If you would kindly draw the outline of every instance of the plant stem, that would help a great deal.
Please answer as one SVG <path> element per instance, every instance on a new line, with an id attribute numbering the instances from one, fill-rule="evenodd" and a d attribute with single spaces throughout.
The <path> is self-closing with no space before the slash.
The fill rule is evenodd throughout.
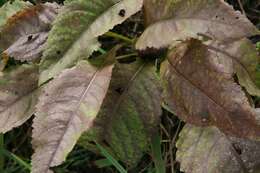
<path id="1" fill-rule="evenodd" d="M 4 134 L 0 133 L 0 172 L 4 172 L 4 156 L 3 152 L 4 148 Z"/>
<path id="2" fill-rule="evenodd" d="M 128 54 L 116 57 L 117 60 L 118 58 L 118 60 L 130 57 L 134 56 L 138 56 L 138 54 L 136 53 L 130 53 L 132 54 Z"/>
<path id="3" fill-rule="evenodd" d="M 109 31 L 110 32 L 105 33 L 105 36 L 111 37 L 122 40 L 128 43 L 133 44 L 134 42 L 134 40 L 123 35 L 113 32 Z"/>

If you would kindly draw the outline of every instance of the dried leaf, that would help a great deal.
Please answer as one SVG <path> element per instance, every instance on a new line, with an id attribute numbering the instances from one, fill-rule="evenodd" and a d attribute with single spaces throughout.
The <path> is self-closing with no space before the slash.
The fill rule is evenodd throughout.
<path id="1" fill-rule="evenodd" d="M 246 173 L 244 172 L 256 173 L 260 171 L 259 167 L 260 165 L 260 142 L 237 138 L 228 138 L 216 128 L 212 127 L 205 128 L 197 127 L 190 125 L 186 125 L 182 131 L 181 131 L 179 139 L 177 143 L 177 156 L 176 160 L 180 161 L 181 166 L 181 170 L 188 173 Z"/>
<path id="2" fill-rule="evenodd" d="M 184 0 L 174 5 L 174 13 L 171 19 L 161 21 L 154 24 L 147 28 L 139 39 L 136 44 L 136 48 L 140 50 L 144 50 L 147 48 L 162 48 L 167 47 L 173 43 L 173 42 L 185 40 L 188 38 L 193 38 L 200 39 L 206 41 L 213 41 L 217 40 L 220 42 L 225 44 L 233 42 L 249 36 L 260 34 L 256 27 L 243 15 L 240 12 L 232 10 L 234 9 L 222 0 Z"/>
<path id="3" fill-rule="evenodd" d="M 37 101 L 38 75 L 38 68 L 34 66 L 27 65 L 23 65 L 10 71 L 4 72 L 0 79 L 0 115 L 1 119 L 0 124 L 0 133 L 4 133 L 9 131 L 13 128 L 19 126 L 25 122 L 25 121 L 31 117 L 35 110 L 35 106 Z"/>
<path id="4" fill-rule="evenodd" d="M 51 173 L 50 167 L 56 166 L 62 163 L 75 144 L 82 133 L 90 129 L 96 116 L 98 113 L 109 86 L 112 72 L 115 53 L 115 49 L 106 57 L 108 61 L 100 67 L 93 66 L 89 62 L 85 61 L 79 62 L 79 64 L 72 68 L 64 71 L 47 85 L 40 97 L 37 107 L 36 117 L 33 124 L 34 129 L 33 132 L 33 144 L 35 151 L 32 158 L 32 165 L 33 163 L 32 173 Z"/>
<path id="5" fill-rule="evenodd" d="M 14 16 L 10 17 L 5 25 L 0 31 L 0 49 L 5 51 L 6 54 L 13 57 L 17 60 L 24 61 L 29 61 L 34 60 L 40 57 L 43 49 L 43 45 L 47 38 L 48 31 L 50 30 L 52 21 L 53 21 L 57 14 L 59 6 L 55 3 L 46 3 L 44 4 L 40 4 L 26 8 L 18 12 Z"/>
<path id="6" fill-rule="evenodd" d="M 97 39 L 97 37 L 103 34 L 116 25 L 121 23 L 129 17 L 140 10 L 142 6 L 143 0 L 90 0 L 88 1 L 73 1 L 66 4 L 62 11 L 58 16 L 53 28 L 48 38 L 46 50 L 44 51 L 43 60 L 41 63 L 41 69 L 42 73 L 40 77 L 40 83 L 44 82 L 58 74 L 64 69 L 70 67 L 81 59 L 88 58 L 99 46 Z M 125 16 L 119 15 L 119 14 L 121 10 L 125 10 Z"/>
<path id="7" fill-rule="evenodd" d="M 220 46 L 216 44 L 214 45 L 210 45 L 209 48 L 222 54 L 222 56 L 226 56 L 226 61 L 228 61 L 233 64 L 234 68 L 234 72 L 237 76 L 240 84 L 241 85 L 245 88 L 250 95 L 259 96 L 260 96 L 260 72 L 258 68 L 259 64 L 260 57 L 259 54 L 256 49 L 254 44 L 253 44 L 247 39 L 243 39 L 227 45 L 222 45 L 220 48 Z"/>
<path id="8" fill-rule="evenodd" d="M 8 19 L 10 17 L 22 9 L 23 9 L 30 6 L 31 4 L 32 3 L 22 1 L 20 0 L 16 0 L 14 1 L 9 1 L 4 4 L 0 9 L 0 29 L 4 26 Z"/>
<path id="9" fill-rule="evenodd" d="M 151 135 L 155 132 L 160 121 L 161 109 L 160 102 L 161 104 L 161 93 L 160 82 L 153 64 L 140 61 L 130 64 L 117 64 L 114 69 L 110 86 L 106 97 L 96 120 L 95 121 L 95 127 L 91 132 L 84 134 L 81 139 L 81 145 L 89 146 L 86 143 L 92 140 L 97 140 L 101 142 L 105 141 L 111 153 L 113 153 L 117 159 L 125 163 L 130 167 L 136 166 L 145 152 L 149 150 Z"/>
<path id="10" fill-rule="evenodd" d="M 203 126 L 214 125 L 227 134 L 255 139 L 260 137 L 260 130 L 259 113 L 253 108 L 243 90 L 235 81 L 233 77 L 233 64 L 222 54 L 209 49 L 199 41 L 195 40 L 191 40 L 186 43 L 181 44 L 169 54 L 168 59 L 163 68 L 162 73 L 165 85 L 165 100 L 169 108 L 175 112 L 180 118 L 190 123 Z"/>
<path id="11" fill-rule="evenodd" d="M 177 10 L 173 10 L 174 7 L 177 2 L 183 0 L 144 0 L 144 16 L 146 25 L 148 25 L 152 24 L 161 20 L 168 19 L 174 16 L 171 14 Z"/>

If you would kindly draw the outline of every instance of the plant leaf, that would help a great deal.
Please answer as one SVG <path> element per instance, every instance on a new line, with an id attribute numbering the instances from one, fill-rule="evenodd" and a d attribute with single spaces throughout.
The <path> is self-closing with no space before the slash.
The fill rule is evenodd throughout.
<path id="1" fill-rule="evenodd" d="M 99 114 L 95 122 L 95 128 L 91 131 L 83 135 L 80 141 L 81 145 L 89 146 L 87 142 L 96 140 L 100 143 L 104 141 L 110 146 L 107 147 L 114 156 L 119 160 L 127 164 L 128 168 L 132 168 L 139 162 L 142 157 L 144 152 L 148 151 L 151 143 L 151 137 L 157 129 L 157 127 L 160 121 L 160 115 L 162 114 L 160 105 L 161 101 L 161 89 L 159 77 L 157 76 L 155 66 L 151 63 L 140 61 L 129 64 L 116 64 L 112 77 L 111 83 L 106 97 L 104 101 Z"/>
<path id="2" fill-rule="evenodd" d="M 260 141 L 253 141 L 245 139 L 237 138 L 228 138 L 216 128 L 212 127 L 203 128 L 190 125 L 186 125 L 182 131 L 181 131 L 179 139 L 177 143 L 177 156 L 176 160 L 180 161 L 181 167 L 181 171 L 192 173 L 214 173 L 218 172 L 225 173 L 234 173 L 255 172 L 259 171 L 260 159 Z"/>
<path id="3" fill-rule="evenodd" d="M 230 61 L 230 63 L 233 63 L 234 67 L 234 71 L 236 74 L 238 78 L 240 85 L 241 85 L 246 88 L 247 92 L 251 95 L 258 96 L 260 96 L 260 72 L 258 68 L 259 64 L 260 57 L 257 50 L 256 51 L 255 45 L 251 43 L 252 42 L 247 39 L 242 39 L 240 40 L 235 42 L 227 45 L 222 45 L 222 47 L 219 47 L 219 45 L 210 45 L 209 48 L 215 51 L 219 52 L 224 56 L 226 56 L 226 61 Z"/>
<path id="4" fill-rule="evenodd" d="M 40 57 L 43 49 L 43 45 L 46 40 L 48 35 L 48 31 L 50 30 L 51 24 L 57 14 L 57 11 L 59 7 L 56 3 L 47 3 L 43 4 L 40 4 L 26 8 L 16 13 L 16 14 L 9 18 L 7 22 L 4 26 L 0 31 L 0 50 L 4 50 L 4 53 L 18 60 L 23 61 L 31 61 L 36 59 Z"/>
<path id="5" fill-rule="evenodd" d="M 25 8 L 31 5 L 31 3 L 18 0 L 14 0 L 16 1 L 9 1 L 4 4 L 0 9 L 0 29 L 4 26 L 7 21 L 7 19 L 13 15 L 17 12 L 24 8 Z"/>
<path id="6" fill-rule="evenodd" d="M 97 39 L 97 37 L 103 34 L 116 25 L 121 23 L 129 17 L 140 10 L 142 6 L 143 0 L 94 0 L 84 1 L 78 0 L 80 1 L 73 1 L 66 4 L 62 11 L 58 16 L 53 28 L 48 38 L 46 50 L 44 51 L 43 60 L 41 63 L 41 69 L 42 73 L 40 77 L 40 83 L 44 82 L 58 74 L 64 69 L 70 67 L 79 60 L 88 58 L 99 46 Z M 119 14 L 120 10 L 125 10 L 125 16 L 120 16 Z"/>
<path id="7" fill-rule="evenodd" d="M 198 40 L 191 40 L 182 44 L 181 44 L 169 54 L 167 61 L 162 69 L 162 74 L 165 86 L 165 101 L 168 105 L 168 107 L 180 117 L 189 123 L 202 126 L 215 125 L 222 131 L 227 134 L 255 139 L 260 137 L 260 127 L 259 114 L 251 105 L 249 99 L 238 84 L 236 84 L 233 78 L 233 64 L 224 56 L 220 53 L 209 49 Z"/>
<path id="8" fill-rule="evenodd" d="M 53 172 L 48 168 L 61 164 L 76 143 L 81 134 L 91 128 L 93 121 L 98 113 L 109 86 L 114 62 L 115 51 L 114 48 L 110 54 L 106 57 L 107 61 L 102 66 L 98 67 L 92 65 L 86 61 L 79 62 L 78 65 L 70 69 L 65 70 L 47 85 L 40 97 L 37 107 L 36 117 L 33 124 L 34 129 L 33 132 L 33 144 L 35 151 L 32 158 L 32 173 L 48 173 Z"/>
<path id="9" fill-rule="evenodd" d="M 232 10 L 234 9 L 222 0 L 184 0 L 174 5 L 174 8 L 167 11 L 174 11 L 171 19 L 161 21 L 154 24 L 147 28 L 135 45 L 138 50 L 144 50 L 147 48 L 163 48 L 167 47 L 173 43 L 178 41 L 185 40 L 188 38 L 194 38 L 203 40 L 208 41 L 213 41 L 218 40 L 219 42 L 227 44 L 240 39 L 254 35 L 256 35 L 260 33 L 254 25 L 243 15 L 240 12 Z"/>
<path id="10" fill-rule="evenodd" d="M 38 72 L 38 68 L 34 66 L 28 65 L 23 65 L 10 71 L 4 72 L 0 79 L 0 115 L 1 119 L 0 124 L 0 133 L 5 133 L 9 131 L 15 127 L 19 126 L 31 117 L 35 110 L 34 108 L 36 104 L 37 100 Z"/>
<path id="11" fill-rule="evenodd" d="M 144 16 L 145 22 L 147 26 L 156 22 L 173 17 L 172 11 L 173 12 L 177 11 L 172 9 L 175 7 L 174 6 L 179 0 L 144 0 Z"/>

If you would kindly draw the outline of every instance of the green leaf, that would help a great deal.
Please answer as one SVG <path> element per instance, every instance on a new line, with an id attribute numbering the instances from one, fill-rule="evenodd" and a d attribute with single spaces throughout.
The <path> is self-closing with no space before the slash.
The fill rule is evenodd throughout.
<path id="1" fill-rule="evenodd" d="M 33 131 L 33 145 L 35 152 L 32 157 L 32 173 L 51 173 L 50 167 L 60 165 L 65 160 L 67 155 L 72 149 L 82 133 L 90 129 L 98 113 L 108 89 L 114 65 L 116 49 L 114 49 L 105 56 L 103 64 L 97 67 L 86 61 L 81 61 L 73 68 L 64 70 L 60 75 L 50 82 L 47 85 L 43 90 L 37 105 L 36 117 L 33 123 L 34 130 Z"/>
<path id="2" fill-rule="evenodd" d="M 226 136 L 222 133 L 216 128 L 212 127 L 198 127 L 190 125 L 185 125 L 179 136 L 179 139 L 177 143 L 177 156 L 176 160 L 180 162 L 181 167 L 181 171 L 192 173 L 217 173 L 215 172 L 224 173 L 237 173 L 252 172 L 256 173 L 260 171 L 259 167 L 260 163 L 260 142 L 239 138 L 231 138 Z"/>
<path id="3" fill-rule="evenodd" d="M 160 104 L 161 102 L 161 92 L 160 81 L 156 73 L 156 69 L 152 63 L 140 61 L 137 61 L 131 64 L 116 64 L 112 77 L 111 83 L 106 97 L 104 101 L 99 114 L 95 122 L 95 128 L 91 132 L 84 134 L 81 139 L 81 144 L 84 145 L 84 141 L 98 140 L 100 144 L 104 140 L 109 146 L 106 148 L 110 149 L 110 153 L 117 159 L 127 164 L 129 168 L 134 167 L 140 160 L 145 152 L 149 151 L 152 134 L 157 131 L 157 126 L 160 122 L 161 108 Z"/>
<path id="4" fill-rule="evenodd" d="M 1 119 L 0 124 L 0 133 L 5 133 L 13 129 L 13 128 L 21 125 L 27 120 L 31 117 L 35 110 L 35 106 L 37 101 L 37 93 L 38 85 L 37 87 L 38 79 L 38 67 L 31 65 L 23 65 L 13 69 L 9 71 L 5 71 L 0 78 L 0 115 Z"/>
<path id="5" fill-rule="evenodd" d="M 64 69 L 72 66 L 79 60 L 88 58 L 93 52 L 99 48 L 99 44 L 96 38 L 114 27 L 116 25 L 121 23 L 129 17 L 140 10 L 142 6 L 143 0 L 87 0 L 79 0 L 77 1 L 72 1 L 64 6 L 57 18 L 47 40 L 46 49 L 43 54 L 43 59 L 41 63 L 41 69 L 40 84 L 57 75 Z M 120 10 L 125 10 L 125 15 L 123 16 L 119 15 Z"/>

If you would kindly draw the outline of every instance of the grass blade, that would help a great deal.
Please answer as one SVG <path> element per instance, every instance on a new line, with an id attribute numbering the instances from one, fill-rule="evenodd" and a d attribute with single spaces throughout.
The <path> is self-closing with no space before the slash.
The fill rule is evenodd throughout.
<path id="1" fill-rule="evenodd" d="M 109 153 L 105 148 L 100 145 L 101 144 L 96 143 L 97 147 L 101 152 L 101 154 L 105 157 L 106 157 L 107 160 L 121 173 L 127 173 L 127 172 L 119 162 L 110 154 Z"/>
<path id="2" fill-rule="evenodd" d="M 162 156 L 161 147 L 161 140 L 159 135 L 157 134 L 152 138 L 152 142 L 151 144 L 153 160 L 155 165 L 156 173 L 166 173 L 166 166 Z"/>

